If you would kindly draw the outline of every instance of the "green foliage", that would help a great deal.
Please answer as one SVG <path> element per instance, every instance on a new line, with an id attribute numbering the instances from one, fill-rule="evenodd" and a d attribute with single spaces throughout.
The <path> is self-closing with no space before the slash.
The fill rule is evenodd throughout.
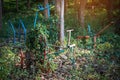
<path id="1" fill-rule="evenodd" d="M 38 66 L 37 66 L 40 70 L 42 73 L 46 73 L 53 72 L 58 68 L 58 65 L 57 64 L 52 61 L 54 60 L 47 61 L 49 60 L 44 60 L 44 63 L 42 64 L 37 63 Z"/>
<path id="2" fill-rule="evenodd" d="M 48 28 L 49 34 L 48 32 L 49 37 L 48 38 L 48 42 L 51 44 L 55 44 L 56 43 L 58 39 L 58 35 L 59 31 L 58 29 L 59 29 L 57 26 L 57 25 L 59 22 L 58 23 L 58 19 L 55 15 L 54 17 L 50 17 L 46 23 L 48 27 L 47 30 Z"/>
<path id="3" fill-rule="evenodd" d="M 9 76 L 13 76 L 12 79 L 25 79 L 29 77 L 30 76 L 27 70 L 25 69 L 21 69 L 16 67 L 12 67 L 15 68 L 10 72 L 13 73 Z"/>
<path id="4" fill-rule="evenodd" d="M 37 27 L 36 27 L 29 32 L 27 36 L 27 40 L 26 45 L 29 51 L 33 52 L 32 53 L 35 57 L 37 65 L 36 67 L 40 69 L 42 73 L 43 72 L 45 73 L 47 72 L 56 70 L 57 66 L 51 59 L 50 62 L 48 58 L 47 57 L 47 51 L 46 54 L 44 53 L 46 50 L 48 46 L 47 47 L 48 43 L 48 42 L 52 42 L 50 43 L 55 42 L 51 40 L 56 40 L 56 37 L 58 36 L 54 35 L 55 34 L 53 33 L 58 34 L 54 32 L 56 32 L 56 28 L 53 27 L 56 25 L 51 26 L 48 24 L 49 22 L 49 20 L 47 24 L 47 21 L 46 21 L 42 24 L 37 24 Z M 54 19 L 53 22 L 54 24 Z"/>
<path id="5" fill-rule="evenodd" d="M 102 44 L 98 44 L 97 47 L 98 50 L 103 52 L 107 51 L 107 52 L 113 48 L 113 45 L 108 42 L 106 42 Z"/>
<path id="6" fill-rule="evenodd" d="M 108 41 L 109 42 L 113 45 L 114 49 L 120 49 L 120 41 L 119 43 L 120 39 L 120 36 L 116 34 L 112 33 L 108 33 L 110 34 L 106 34 L 103 36 L 104 40 L 104 41 Z"/>
<path id="7" fill-rule="evenodd" d="M 65 18 L 65 30 L 68 29 L 74 29 L 74 32 L 72 32 L 72 38 L 71 43 L 75 43 L 78 47 L 75 47 L 75 55 L 76 59 L 79 57 L 78 62 L 79 63 L 75 62 L 80 65 L 75 69 L 69 71 L 71 76 L 66 78 L 69 80 L 115 80 L 119 79 L 119 74 L 118 72 L 119 68 L 118 64 L 120 57 L 120 36 L 118 35 L 112 33 L 114 33 L 114 29 L 112 28 L 108 28 L 108 30 L 104 31 L 102 36 L 98 39 L 97 43 L 97 48 L 95 49 L 89 48 L 89 46 L 93 46 L 93 38 L 87 39 L 83 39 L 76 41 L 76 36 L 84 36 L 88 35 L 87 29 L 87 25 L 90 24 L 91 26 L 91 31 L 95 34 L 99 31 L 111 20 L 116 20 L 116 17 L 109 20 L 105 18 L 107 18 L 107 11 L 104 7 L 105 7 L 104 1 L 101 3 L 99 3 L 99 6 L 102 5 L 101 9 L 95 6 L 95 9 L 87 9 L 85 15 L 86 13 L 85 20 L 85 29 L 83 29 L 80 25 L 78 18 L 77 14 L 76 16 L 77 11 L 74 11 L 72 7 L 71 9 L 71 4 L 73 7 L 73 0 L 70 0 Z M 6 32 L 13 33 L 8 30 L 8 25 L 7 21 L 10 19 L 17 29 L 18 25 L 18 20 L 21 18 L 25 24 L 26 29 L 27 27 L 27 32 L 28 32 L 26 44 L 28 49 L 33 55 L 36 61 L 36 66 L 32 65 L 32 67 L 38 68 L 40 69 L 35 76 L 36 80 L 41 80 L 40 73 L 44 72 L 45 73 L 49 72 L 53 72 L 58 68 L 57 64 L 53 61 L 54 55 L 49 54 L 49 57 L 47 54 L 47 59 L 44 59 L 44 52 L 49 45 L 48 44 L 48 43 L 53 44 L 55 44 L 59 46 L 58 37 L 58 28 L 56 27 L 59 22 L 58 21 L 56 17 L 50 17 L 47 21 L 44 17 L 42 12 L 40 12 L 39 16 L 37 23 L 41 23 L 42 24 L 37 24 L 36 28 L 31 30 L 29 29 L 33 28 L 33 24 L 35 15 L 35 12 L 38 11 L 36 8 L 39 3 L 40 2 L 31 1 L 31 10 L 28 10 L 26 6 L 25 7 L 26 1 L 23 1 L 19 2 L 18 7 L 19 5 L 19 10 L 17 13 L 15 10 L 15 0 L 9 1 L 10 0 L 5 0 L 5 2 L 4 9 L 6 14 L 4 14 L 3 21 L 3 26 L 1 30 L 0 30 L 0 42 L 4 42 L 4 39 L 1 39 L 1 37 L 8 37 L 8 33 Z M 4 79 L 7 80 L 8 75 L 13 76 L 14 76 L 14 79 L 26 79 L 31 76 L 28 71 L 25 68 L 24 70 L 16 67 L 14 66 L 13 68 L 14 62 L 14 56 L 15 56 L 12 52 L 8 47 L 4 47 L 0 48 L 0 79 Z M 116 8 L 116 9 L 112 11 L 113 15 L 118 17 L 120 10 Z M 114 3 L 114 8 L 118 6 L 119 5 L 118 0 Z M 51 12 L 53 12 L 54 6 L 52 6 L 52 8 Z M 41 60 L 45 60 L 42 63 L 41 65 Z M 119 28 L 116 28 L 118 32 L 119 32 Z M 102 75 L 101 71 L 104 71 Z M 9 11 L 13 11 L 14 12 L 9 12 Z M 32 77 L 29 79 L 33 79 Z M 14 34 L 9 34 L 12 35 Z"/>
<path id="8" fill-rule="evenodd" d="M 6 47 L 1 47 L 0 50 L 0 79 L 7 79 L 7 77 L 10 73 L 13 68 L 14 63 L 14 59 L 15 55 L 11 50 L 10 48 L 5 46 Z"/>
<path id="9" fill-rule="evenodd" d="M 99 44 L 97 46 L 97 50 L 98 50 L 100 51 L 97 53 L 101 53 L 101 54 L 103 57 L 106 53 L 106 56 L 110 57 L 108 58 L 112 57 L 116 57 L 117 60 L 120 56 L 119 53 L 120 53 L 119 48 L 120 50 L 120 42 L 119 44 L 120 36 L 119 35 L 112 33 L 108 33 L 110 34 L 105 34 L 98 39 L 99 40 Z"/>
<path id="10" fill-rule="evenodd" d="M 48 62 L 50 63 L 50 69 L 53 73 L 58 67 L 58 65 L 53 61 Z"/>
<path id="11" fill-rule="evenodd" d="M 88 24 L 91 26 L 91 32 L 92 30 L 93 34 L 97 34 L 99 30 L 100 32 L 101 28 L 102 30 L 103 28 L 108 22 L 106 19 L 107 12 L 106 11 L 104 8 L 99 8 L 101 9 L 98 8 L 94 9 L 88 9 L 86 12 L 85 21 L 86 29 Z"/>
<path id="12" fill-rule="evenodd" d="M 48 32 L 45 25 L 41 25 L 41 23 L 39 26 L 34 29 L 32 29 L 29 33 L 27 37 L 27 40 L 26 45 L 30 52 L 31 51 L 32 51 L 36 57 L 39 62 L 40 59 L 43 60 L 45 56 L 44 57 L 44 52 L 46 49 L 46 44 L 47 46 L 46 42 L 47 43 Z"/>
<path id="13" fill-rule="evenodd" d="M 8 37 L 7 32 L 8 34 L 7 29 L 7 23 L 3 18 L 2 22 L 2 26 L 5 26 L 1 28 L 3 29 L 0 29 L 0 42 L 2 42 L 2 38 L 7 38 Z"/>
<path id="14" fill-rule="evenodd" d="M 110 60 L 110 57 L 113 55 L 111 55 L 113 51 L 113 45 L 111 43 L 107 42 L 100 44 L 98 44 L 96 49 L 99 51 L 96 53 L 98 57 L 98 58 L 103 59 L 101 58 L 108 60 Z"/>
<path id="15" fill-rule="evenodd" d="M 65 17 L 65 27 L 66 31 L 68 29 L 74 29 L 74 31 L 72 33 L 72 37 L 75 38 L 77 37 L 75 36 L 82 35 L 87 35 L 87 34 L 86 30 L 82 28 L 79 22 L 79 20 L 78 20 L 76 15 L 74 11 L 73 10 L 69 10 Z"/>

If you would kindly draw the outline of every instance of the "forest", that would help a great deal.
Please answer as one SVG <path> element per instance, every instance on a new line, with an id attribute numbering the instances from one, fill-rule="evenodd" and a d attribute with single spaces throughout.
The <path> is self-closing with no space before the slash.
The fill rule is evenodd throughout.
<path id="1" fill-rule="evenodd" d="M 120 0 L 0 0 L 0 80 L 120 80 Z"/>

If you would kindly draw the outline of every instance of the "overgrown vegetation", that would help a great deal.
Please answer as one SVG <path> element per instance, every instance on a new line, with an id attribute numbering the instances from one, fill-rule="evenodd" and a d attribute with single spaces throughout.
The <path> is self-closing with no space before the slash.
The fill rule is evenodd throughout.
<path id="1" fill-rule="evenodd" d="M 77 15 L 75 15 L 79 13 L 74 9 L 72 0 L 69 1 L 68 9 L 66 13 L 65 14 L 65 46 L 67 44 L 68 40 L 66 29 L 75 29 L 72 33 L 71 44 L 76 44 L 76 45 L 73 49 L 73 51 L 69 50 L 68 46 L 66 47 L 64 48 L 66 49 L 57 51 L 60 46 L 59 37 L 59 29 L 57 26 L 59 25 L 59 21 L 57 17 L 54 12 L 53 13 L 55 7 L 51 1 L 50 3 L 52 4 L 51 13 L 51 17 L 47 19 L 44 17 L 42 11 L 40 11 L 38 15 L 39 15 L 36 27 L 33 27 L 34 25 L 35 12 L 39 10 L 36 9 L 39 2 L 30 1 L 32 2 L 31 9 L 26 9 L 28 8 L 24 6 L 25 2 L 26 1 L 21 1 L 19 5 L 19 11 L 17 12 L 16 13 L 14 7 L 7 5 L 13 3 L 6 0 L 5 1 L 5 3 L 7 3 L 4 7 L 4 8 L 9 11 L 5 13 L 3 19 L 3 26 L 1 30 L 0 31 L 0 43 L 5 43 L 8 37 L 13 37 L 13 33 L 9 30 L 8 20 L 12 21 L 15 26 L 15 28 L 18 28 L 19 19 L 22 19 L 24 23 L 27 30 L 27 37 L 25 45 L 21 45 L 21 43 L 15 44 L 9 44 L 6 46 L 1 46 L 0 44 L 0 80 L 50 80 L 48 79 L 57 80 L 119 80 L 120 78 L 120 41 L 119 14 L 120 10 L 117 9 L 117 8 L 113 10 L 113 17 L 108 18 L 108 12 L 106 8 L 104 7 L 106 6 L 104 2 L 98 4 L 98 6 L 94 6 L 95 8 L 93 9 L 88 6 L 85 12 L 86 16 L 85 17 L 85 28 L 82 28 L 79 20 Z M 96 45 L 96 47 L 94 47 L 94 36 L 108 24 L 111 22 L 112 21 L 115 23 L 112 25 L 104 31 L 101 35 L 97 36 Z M 89 24 L 91 27 L 91 34 L 89 34 L 88 27 Z M 73 54 L 72 57 L 76 61 L 71 62 L 71 58 L 70 55 Z M 115 5 L 119 5 L 114 3 L 114 7 Z M 92 5 L 89 2 L 88 4 Z M 10 12 L 10 11 L 14 11 L 15 12 Z M 98 0 L 96 0 L 97 3 Z"/>

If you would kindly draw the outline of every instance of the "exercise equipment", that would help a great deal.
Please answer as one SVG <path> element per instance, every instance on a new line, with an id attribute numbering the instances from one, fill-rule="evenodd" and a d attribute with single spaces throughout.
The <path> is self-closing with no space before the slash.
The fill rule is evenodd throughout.
<path id="1" fill-rule="evenodd" d="M 103 31 L 104 32 L 108 27 L 109 29 L 110 25 L 111 25 L 115 22 L 111 22 L 107 25 L 97 33 L 95 34 L 93 34 L 91 30 L 91 26 L 89 24 L 88 26 L 88 30 L 89 36 L 93 38 L 93 39 L 94 47 L 93 45 L 94 49 L 96 47 L 97 37 L 99 37 Z"/>
<path id="2" fill-rule="evenodd" d="M 19 22 L 17 23 L 19 23 L 17 28 L 15 28 L 15 27 L 11 21 L 9 20 L 8 22 L 9 26 L 11 29 L 13 33 L 13 43 L 15 44 L 17 40 L 17 35 L 18 37 L 19 42 L 21 39 L 21 35 L 25 36 L 24 37 L 24 42 L 26 42 L 26 37 L 27 31 L 23 22 L 22 19 L 19 19 Z M 8 35 L 10 34 L 9 32 Z M 23 31 L 22 32 L 22 30 L 23 30 Z"/>
<path id="3" fill-rule="evenodd" d="M 35 29 L 38 18 L 38 14 L 40 10 L 41 11 L 43 11 L 47 9 L 48 14 L 47 12 L 48 16 L 49 19 L 50 15 L 50 5 L 48 4 L 46 4 L 46 7 L 41 6 L 43 5 L 38 5 L 38 7 L 39 11 L 36 12 L 35 18 L 34 21 L 34 27 Z"/>

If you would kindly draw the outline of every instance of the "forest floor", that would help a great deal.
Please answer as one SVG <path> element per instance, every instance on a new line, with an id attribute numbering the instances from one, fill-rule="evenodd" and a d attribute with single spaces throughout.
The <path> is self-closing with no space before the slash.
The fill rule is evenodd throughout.
<path id="1" fill-rule="evenodd" d="M 41 78 L 41 80 L 120 80 L 120 67 L 118 63 L 118 58 L 111 58 L 111 62 L 107 61 L 108 60 L 103 57 L 104 58 L 99 58 L 97 54 L 93 53 L 91 53 L 91 50 L 80 49 L 76 48 L 76 51 L 78 51 L 74 53 L 74 57 L 75 61 L 76 62 L 72 63 L 69 57 L 70 53 L 69 52 L 66 54 L 62 54 L 54 59 L 54 62 L 58 64 L 59 65 L 57 69 L 53 72 L 45 73 L 40 74 Z"/>
<path id="2" fill-rule="evenodd" d="M 53 66 L 51 66 L 53 70 L 54 69 L 56 70 L 43 72 L 41 70 L 34 74 L 28 75 L 30 74 L 28 70 L 28 72 L 26 72 L 27 68 L 25 69 L 18 68 L 14 66 L 15 67 L 11 67 L 13 70 L 12 74 L 14 75 L 10 74 L 11 78 L 11 80 L 120 80 L 120 59 L 119 55 L 117 56 L 115 56 L 114 52 L 107 50 L 109 51 L 100 51 L 96 49 L 84 49 L 76 47 L 75 46 L 73 54 L 69 51 L 71 50 L 67 50 L 63 53 L 59 54 L 59 55 L 54 57 L 53 62 L 54 65 L 55 63 L 57 66 L 56 68 L 53 64 Z M 116 51 L 115 51 L 117 54 L 120 53 L 120 50 Z M 45 68 L 49 68 L 49 66 L 45 65 Z M 43 69 L 44 65 L 41 69 Z M 37 67 L 40 69 L 38 66 Z M 38 65 L 37 63 L 36 65 Z"/>

